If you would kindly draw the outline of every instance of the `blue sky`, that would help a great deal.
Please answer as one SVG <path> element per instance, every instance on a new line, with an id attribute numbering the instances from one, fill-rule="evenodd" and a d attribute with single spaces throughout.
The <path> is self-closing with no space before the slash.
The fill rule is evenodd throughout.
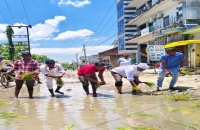
<path id="1" fill-rule="evenodd" d="M 82 45 L 86 43 L 86 48 L 88 52 L 87 55 L 96 54 L 104 50 L 111 48 L 111 43 L 118 37 L 115 36 L 109 40 L 99 46 L 91 47 L 102 42 L 103 42 L 117 33 L 117 17 L 115 0 L 0 0 L 0 43 L 7 41 L 5 34 L 3 33 L 7 25 L 26 25 L 31 24 L 33 29 L 29 29 L 30 34 L 31 50 L 32 53 L 46 55 L 51 58 L 57 60 L 61 62 L 70 62 L 75 59 L 75 53 L 78 53 L 80 57 L 82 50 Z M 19 28 L 14 28 L 15 35 L 20 34 L 26 34 L 25 28 L 17 29 Z M 12 39 L 15 41 L 25 41 L 27 40 L 22 38 L 20 39 Z M 23 4 L 25 6 L 26 14 L 24 10 Z M 100 24 L 104 17 L 105 18 L 101 25 Z M 11 10 L 9 12 L 8 6 Z"/>

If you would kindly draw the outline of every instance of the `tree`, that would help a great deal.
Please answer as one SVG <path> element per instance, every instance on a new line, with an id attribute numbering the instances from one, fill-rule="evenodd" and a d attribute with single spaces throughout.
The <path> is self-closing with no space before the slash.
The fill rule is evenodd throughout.
<path id="1" fill-rule="evenodd" d="M 60 63 L 64 68 L 68 69 L 72 69 L 73 65 L 72 67 L 72 64 L 70 64 L 67 62 L 62 62 L 64 63 Z"/>
<path id="2" fill-rule="evenodd" d="M 50 59 L 45 55 L 42 55 L 32 54 L 32 58 L 35 60 L 36 60 L 40 63 L 46 63 L 44 62 Z"/>
<path id="3" fill-rule="evenodd" d="M 7 26 L 5 32 L 8 39 L 9 47 L 10 50 L 9 53 L 10 54 L 9 59 L 13 60 L 14 62 L 14 55 L 15 51 L 14 53 L 15 49 L 12 41 L 12 36 L 14 33 L 14 32 L 11 26 L 9 26 L 11 25 Z"/>

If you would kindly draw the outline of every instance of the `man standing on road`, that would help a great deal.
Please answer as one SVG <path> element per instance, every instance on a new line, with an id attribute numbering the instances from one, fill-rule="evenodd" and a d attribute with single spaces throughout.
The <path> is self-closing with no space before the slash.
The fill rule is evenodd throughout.
<path id="1" fill-rule="evenodd" d="M 57 82 L 58 79 L 63 77 L 65 73 L 64 69 L 61 64 L 54 63 L 56 62 L 53 60 L 49 60 L 44 63 L 47 65 L 42 65 L 40 68 L 40 70 L 45 77 L 45 81 L 46 85 L 48 88 L 48 89 L 52 96 L 53 97 L 55 96 L 53 90 L 53 80 L 56 80 Z M 54 91 L 61 94 L 65 94 L 64 93 L 59 91 L 61 89 L 62 85 L 59 86 L 57 83 L 57 89 Z"/>
<path id="2" fill-rule="evenodd" d="M 34 79 L 32 80 L 28 82 L 26 82 L 27 88 L 28 88 L 29 98 L 33 98 L 33 88 L 35 80 L 34 81 L 35 78 L 36 79 L 39 72 L 39 66 L 37 61 L 32 59 L 31 56 L 32 55 L 28 52 L 23 52 L 22 55 L 22 59 L 18 60 L 14 62 L 14 66 L 10 71 L 5 73 L 6 74 L 11 74 L 15 71 L 17 71 L 16 77 L 15 78 L 16 86 L 15 91 L 15 95 L 14 93 L 15 98 L 18 98 L 18 96 L 22 87 L 24 82 L 21 78 L 22 74 L 29 72 L 32 72 L 34 76 L 34 78 Z"/>
<path id="3" fill-rule="evenodd" d="M 132 65 L 131 64 L 131 59 L 130 59 L 128 54 L 124 54 L 124 57 L 118 59 L 118 62 L 120 66 Z"/>
<path id="4" fill-rule="evenodd" d="M 162 84 L 165 77 L 167 74 L 167 76 L 170 75 L 172 76 L 172 79 L 170 83 L 169 88 L 171 90 L 176 90 L 176 88 L 174 88 L 174 86 L 178 79 L 179 73 L 179 72 L 183 70 L 183 68 L 185 61 L 185 57 L 183 53 L 177 52 L 176 52 L 174 48 L 168 48 L 167 50 L 166 48 L 166 53 L 161 56 L 160 61 L 161 59 L 161 64 L 159 68 L 158 75 L 157 84 L 157 88 L 153 91 L 157 92 L 155 91 L 160 91 L 160 89 L 158 88 L 162 87 Z"/>
<path id="5" fill-rule="evenodd" d="M 137 85 L 142 82 L 139 79 L 139 75 L 145 70 L 149 68 L 149 66 L 145 63 L 141 63 L 137 65 L 130 65 L 117 67 L 111 70 L 111 73 L 115 80 L 115 84 L 116 88 L 117 89 L 119 94 L 122 94 L 122 83 L 123 85 L 122 78 L 124 77 L 128 79 L 131 84 L 133 88 L 132 92 L 133 94 L 138 92 L 141 91 L 137 86 Z"/>
<path id="6" fill-rule="evenodd" d="M 100 85 L 104 85 L 105 83 L 103 75 L 103 73 L 105 70 L 105 64 L 101 62 L 99 62 L 94 64 L 88 65 L 86 65 L 79 69 L 78 72 L 78 76 L 81 82 L 82 82 L 83 88 L 88 96 L 89 94 L 90 96 L 89 89 L 89 84 L 88 82 L 89 80 L 92 86 L 93 94 L 94 97 L 97 97 L 97 93 L 96 92 L 97 87 L 95 86 Z M 102 82 L 99 82 L 95 73 L 98 72 L 99 72 L 98 76 L 101 81 Z"/>

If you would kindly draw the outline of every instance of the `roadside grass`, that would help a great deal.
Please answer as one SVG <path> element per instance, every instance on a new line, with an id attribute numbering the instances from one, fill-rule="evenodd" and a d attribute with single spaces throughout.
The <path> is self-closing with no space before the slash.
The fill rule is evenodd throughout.
<path id="1" fill-rule="evenodd" d="M 137 117 L 154 117 L 158 116 L 154 114 L 140 113 L 132 113 L 128 115 L 127 114 L 126 118 Z"/>
<path id="2" fill-rule="evenodd" d="M 64 126 L 65 130 L 73 130 L 75 128 L 76 124 L 65 124 Z"/>

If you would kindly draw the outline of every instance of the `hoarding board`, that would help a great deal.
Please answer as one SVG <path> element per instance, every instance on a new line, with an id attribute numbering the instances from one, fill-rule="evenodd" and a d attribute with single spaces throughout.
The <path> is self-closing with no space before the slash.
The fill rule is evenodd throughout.
<path id="1" fill-rule="evenodd" d="M 165 50 L 164 45 L 148 45 L 147 48 L 148 46 L 149 57 L 150 61 L 160 61 L 160 56 L 165 53 Z"/>

